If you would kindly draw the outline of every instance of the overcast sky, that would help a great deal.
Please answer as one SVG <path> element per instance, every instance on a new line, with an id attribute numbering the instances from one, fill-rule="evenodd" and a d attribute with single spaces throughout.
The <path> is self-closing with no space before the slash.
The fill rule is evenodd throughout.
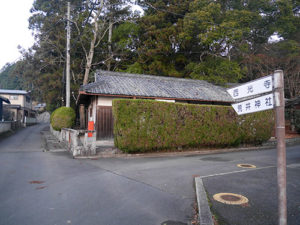
<path id="1" fill-rule="evenodd" d="M 7 0 L 5 1 L 1 1 L 0 14 L 0 26 L 1 30 L 0 41 L 0 69 L 8 62 L 13 62 L 17 60 L 21 55 L 16 47 L 19 45 L 26 49 L 32 46 L 33 42 L 33 38 L 31 32 L 28 28 L 28 19 L 30 15 L 29 11 L 34 1 L 35 0 Z"/>

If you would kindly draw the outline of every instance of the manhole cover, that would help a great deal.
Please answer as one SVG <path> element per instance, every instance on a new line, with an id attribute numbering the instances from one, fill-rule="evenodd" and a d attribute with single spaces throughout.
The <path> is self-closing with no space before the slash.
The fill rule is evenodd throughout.
<path id="1" fill-rule="evenodd" d="M 256 166 L 251 164 L 237 164 L 238 167 L 245 168 L 256 168 Z"/>
<path id="2" fill-rule="evenodd" d="M 166 221 L 162 223 L 160 224 L 162 225 L 186 225 L 188 224 L 178 221 Z"/>
<path id="3" fill-rule="evenodd" d="M 226 201 L 238 201 L 242 198 L 232 195 L 223 195 L 220 197 Z"/>
<path id="4" fill-rule="evenodd" d="M 213 196 L 214 200 L 218 201 L 225 204 L 236 205 L 241 205 L 247 203 L 248 203 L 248 199 L 245 197 L 241 195 L 232 193 L 218 193 Z"/>

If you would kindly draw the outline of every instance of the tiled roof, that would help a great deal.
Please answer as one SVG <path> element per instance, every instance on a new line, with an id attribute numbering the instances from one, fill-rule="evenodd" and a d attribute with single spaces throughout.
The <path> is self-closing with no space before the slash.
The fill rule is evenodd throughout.
<path id="1" fill-rule="evenodd" d="M 227 92 L 225 88 L 211 84 L 205 81 L 201 80 L 184 79 L 180 78 L 168 77 L 154 76 L 150 75 L 134 74 L 106 71 L 97 71 L 95 82 L 81 86 L 80 91 L 92 94 L 99 94 L 127 96 L 135 96 L 155 98 L 185 99 L 191 100 L 225 102 L 233 102 L 233 100 Z"/>

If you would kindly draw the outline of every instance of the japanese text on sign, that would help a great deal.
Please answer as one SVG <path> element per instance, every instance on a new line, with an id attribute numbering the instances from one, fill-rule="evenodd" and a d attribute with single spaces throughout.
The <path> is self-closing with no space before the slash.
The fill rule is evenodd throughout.
<path id="1" fill-rule="evenodd" d="M 239 116 L 240 115 L 245 114 L 272 109 L 274 108 L 274 99 L 273 94 L 270 94 L 249 100 L 234 104 L 232 104 L 232 106 Z"/>
<path id="2" fill-rule="evenodd" d="M 246 83 L 237 87 L 231 88 L 226 91 L 231 95 L 233 99 L 237 99 L 247 97 L 272 91 L 273 87 L 272 75 L 270 75 L 265 77 L 264 77 L 251 82 Z"/>

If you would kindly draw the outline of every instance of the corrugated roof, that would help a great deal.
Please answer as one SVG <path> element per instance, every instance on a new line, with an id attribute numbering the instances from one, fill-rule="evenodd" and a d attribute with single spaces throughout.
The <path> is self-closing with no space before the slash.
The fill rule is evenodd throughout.
<path id="1" fill-rule="evenodd" d="M 0 94 L 20 94 L 24 95 L 28 94 L 28 92 L 23 90 L 12 90 L 4 89 L 0 89 Z"/>
<path id="2" fill-rule="evenodd" d="M 134 96 L 158 98 L 183 99 L 224 102 L 233 102 L 233 100 L 223 87 L 217 86 L 202 80 L 197 80 L 168 77 L 154 76 L 150 75 L 134 74 L 106 71 L 97 71 L 95 82 L 81 86 L 80 90 L 92 94 L 98 94 Z"/>

